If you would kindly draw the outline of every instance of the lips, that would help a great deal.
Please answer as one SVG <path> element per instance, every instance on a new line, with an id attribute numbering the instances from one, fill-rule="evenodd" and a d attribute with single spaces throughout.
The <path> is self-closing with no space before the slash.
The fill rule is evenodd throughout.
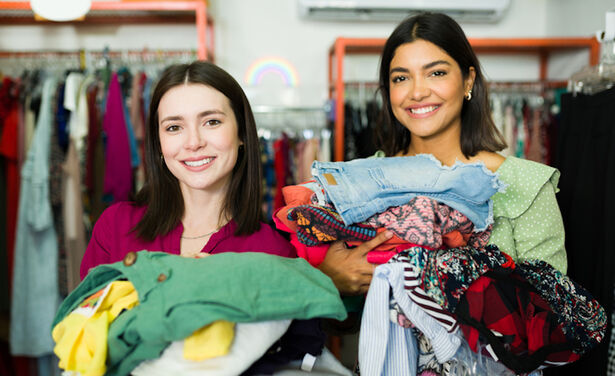
<path id="1" fill-rule="evenodd" d="M 421 105 L 414 105 L 406 107 L 405 110 L 409 117 L 416 119 L 419 119 L 431 117 L 434 114 L 441 108 L 441 104 L 423 104 Z"/>
<path id="2" fill-rule="evenodd" d="M 185 164 L 190 167 L 199 167 L 207 164 L 214 160 L 213 156 L 208 158 L 206 158 L 198 160 L 187 160 L 183 162 Z"/>
<path id="3" fill-rule="evenodd" d="M 421 115 L 424 114 L 432 112 L 439 108 L 440 106 L 435 105 L 431 105 L 429 106 L 424 106 L 411 108 L 407 109 L 413 114 Z"/>

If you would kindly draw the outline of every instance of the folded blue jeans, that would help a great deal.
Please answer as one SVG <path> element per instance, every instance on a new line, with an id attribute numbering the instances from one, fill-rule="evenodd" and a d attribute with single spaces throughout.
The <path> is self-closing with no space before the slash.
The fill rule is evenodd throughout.
<path id="1" fill-rule="evenodd" d="M 406 204 L 415 196 L 426 196 L 460 211 L 474 223 L 474 231 L 484 231 L 493 221 L 493 203 L 490 197 L 497 192 L 505 191 L 506 184 L 500 181 L 497 174 L 488 170 L 482 162 L 467 164 L 458 161 L 452 166 L 445 166 L 432 155 L 421 154 L 416 156 L 357 159 L 347 162 L 323 162 L 315 161 L 312 165 L 312 173 L 324 190 L 328 201 L 332 203 L 346 225 L 363 221 L 375 214 L 383 211 L 390 207 Z"/>

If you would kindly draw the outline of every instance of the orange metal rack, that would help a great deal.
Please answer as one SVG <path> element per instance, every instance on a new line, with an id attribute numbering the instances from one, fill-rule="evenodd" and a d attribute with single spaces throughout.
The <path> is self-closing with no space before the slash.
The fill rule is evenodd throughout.
<path id="1" fill-rule="evenodd" d="M 198 43 L 197 50 L 197 57 L 202 60 L 210 60 L 214 50 L 213 21 L 207 16 L 207 7 L 205 1 L 201 0 L 157 1 L 94 1 L 89 12 L 83 20 L 67 22 L 80 25 L 103 24 L 166 23 L 196 23 Z M 17 2 L 0 2 L 0 24 L 4 25 L 33 24 L 67 24 L 48 21 L 39 21 L 35 19 L 29 2 L 25 1 Z"/>
<path id="2" fill-rule="evenodd" d="M 556 51 L 582 49 L 589 49 L 589 65 L 598 64 L 600 51 L 600 43 L 593 37 L 585 38 L 547 38 L 525 39 L 479 39 L 469 38 L 470 43 L 477 54 L 537 54 L 540 59 L 540 74 L 538 78 L 542 81 L 546 81 L 548 60 L 550 53 Z M 328 60 L 329 92 L 329 99 L 343 99 L 335 101 L 335 116 L 334 135 L 335 139 L 334 152 L 334 160 L 342 162 L 344 153 L 344 101 L 345 83 L 343 78 L 345 54 L 380 54 L 387 39 L 382 38 L 345 38 L 341 37 L 336 39 L 329 51 Z"/>

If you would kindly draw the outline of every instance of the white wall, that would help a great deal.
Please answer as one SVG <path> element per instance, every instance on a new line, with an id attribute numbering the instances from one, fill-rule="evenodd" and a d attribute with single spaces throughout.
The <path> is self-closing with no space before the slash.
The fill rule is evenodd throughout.
<path id="1" fill-rule="evenodd" d="M 329 48 L 336 37 L 387 37 L 394 27 L 395 23 L 328 22 L 299 19 L 296 0 L 210 0 L 210 11 L 216 23 L 216 62 L 231 73 L 244 87 L 255 104 L 277 104 L 315 106 L 322 104 L 327 94 L 327 56 Z M 192 25 L 134 26 L 27 26 L 0 26 L 0 50 L 79 49 L 102 49 L 106 44 L 112 49 L 187 49 L 196 47 L 196 31 Z M 615 6 L 615 2 L 606 0 L 511 0 L 511 8 L 498 24 L 461 24 L 469 37 L 535 37 L 590 36 L 604 27 L 604 13 Z M 538 60 L 531 56 L 492 56 L 482 55 L 481 61 L 488 77 L 492 79 L 532 80 L 538 78 Z M 260 87 L 249 87 L 243 78 L 251 64 L 258 59 L 271 56 L 285 58 L 295 67 L 300 78 L 300 87 L 292 89 L 285 88 L 278 76 L 267 77 Z M 587 53 L 563 54 L 550 63 L 550 77 L 564 79 L 587 63 Z M 346 64 L 347 78 L 375 79 L 378 61 L 376 56 L 351 57 Z"/>

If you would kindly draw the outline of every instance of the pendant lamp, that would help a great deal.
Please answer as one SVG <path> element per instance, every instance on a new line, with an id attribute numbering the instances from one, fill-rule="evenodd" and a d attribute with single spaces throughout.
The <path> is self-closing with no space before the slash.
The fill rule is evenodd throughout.
<path id="1" fill-rule="evenodd" d="M 53 21 L 71 21 L 85 16 L 90 9 L 92 1 L 90 0 L 30 0 L 31 7 L 35 14 L 45 19 Z"/>

